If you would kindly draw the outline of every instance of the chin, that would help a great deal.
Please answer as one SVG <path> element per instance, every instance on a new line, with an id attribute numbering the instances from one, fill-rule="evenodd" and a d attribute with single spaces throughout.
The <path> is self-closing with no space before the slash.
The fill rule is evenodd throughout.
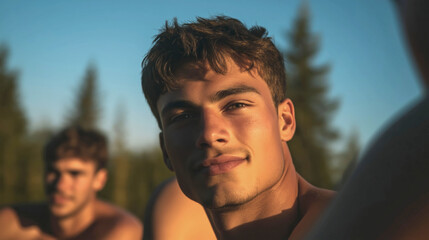
<path id="1" fill-rule="evenodd" d="M 62 206 L 50 206 L 50 209 L 51 215 L 55 217 L 56 218 L 62 219 L 63 218 L 67 218 L 74 215 L 76 212 L 75 210 L 67 208 L 68 207 Z"/>
<path id="2" fill-rule="evenodd" d="M 50 213 L 51 211 L 51 215 L 57 218 L 65 218 L 69 216 L 71 212 L 60 209 L 51 208 Z"/>
<path id="3" fill-rule="evenodd" d="M 201 203 L 204 207 L 209 209 L 216 210 L 221 210 L 236 209 L 245 204 L 253 200 L 256 196 L 247 194 L 238 194 L 237 192 L 233 192 L 231 193 L 225 193 L 221 196 L 217 196 L 215 195 L 211 198 L 207 199 Z"/>

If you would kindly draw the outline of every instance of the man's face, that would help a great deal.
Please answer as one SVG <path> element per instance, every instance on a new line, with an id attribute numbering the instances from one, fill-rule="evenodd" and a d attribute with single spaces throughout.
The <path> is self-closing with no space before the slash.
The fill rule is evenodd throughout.
<path id="1" fill-rule="evenodd" d="M 65 158 L 53 162 L 49 165 L 45 174 L 45 181 L 49 204 L 50 211 L 54 216 L 63 218 L 73 216 L 78 213 L 90 203 L 95 200 L 96 192 L 103 188 L 105 179 L 105 170 L 96 171 L 96 166 L 94 162 L 90 161 L 84 161 L 78 158 Z"/>
<path id="2" fill-rule="evenodd" d="M 210 69 L 203 70 L 195 64 L 184 65 L 177 73 L 177 77 L 181 84 L 179 89 L 161 95 L 157 103 L 158 110 L 160 114 L 163 130 L 160 136 L 161 144 L 166 162 L 175 172 L 182 190 L 187 196 L 209 208 L 217 208 L 244 204 L 272 188 L 280 180 L 285 169 L 281 141 L 281 126 L 276 108 L 273 102 L 269 87 L 256 71 L 252 72 L 242 71 L 234 62 L 229 62 L 228 71 L 225 75 L 218 74 Z"/>

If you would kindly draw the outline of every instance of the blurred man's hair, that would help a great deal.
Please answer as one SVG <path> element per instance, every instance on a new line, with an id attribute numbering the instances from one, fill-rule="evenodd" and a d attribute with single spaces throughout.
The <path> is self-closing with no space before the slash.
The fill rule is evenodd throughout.
<path id="1" fill-rule="evenodd" d="M 157 120 L 160 128 L 162 128 L 156 104 L 160 95 L 178 88 L 179 84 L 175 77 L 176 71 L 186 63 L 207 63 L 213 71 L 222 74 L 227 72 L 227 62 L 229 57 L 243 70 L 249 71 L 255 68 L 260 76 L 266 81 L 271 91 L 273 100 L 276 105 L 285 99 L 286 85 L 286 76 L 282 54 L 275 47 L 265 28 L 256 26 L 249 29 L 237 19 L 221 16 L 208 19 L 198 17 L 195 22 L 179 25 L 176 18 L 170 25 L 167 21 L 165 26 L 154 40 L 154 44 L 143 60 L 142 81 L 143 92 L 153 113 Z"/>
<path id="2" fill-rule="evenodd" d="M 60 159 L 69 158 L 78 158 L 84 161 L 92 161 L 96 163 L 97 170 L 101 169 L 106 167 L 108 156 L 107 139 L 103 134 L 95 130 L 90 130 L 84 129 L 78 126 L 73 126 L 64 129 L 50 139 L 46 145 L 44 151 L 44 158 L 46 166 Z"/>

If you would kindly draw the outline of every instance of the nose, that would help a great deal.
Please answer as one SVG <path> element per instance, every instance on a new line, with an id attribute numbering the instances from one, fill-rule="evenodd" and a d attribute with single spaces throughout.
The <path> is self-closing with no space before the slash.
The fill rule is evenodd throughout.
<path id="1" fill-rule="evenodd" d="M 55 190 L 60 191 L 60 192 L 63 191 L 67 188 L 68 184 L 67 176 L 66 176 L 63 174 L 59 174 L 57 177 L 57 178 L 54 183 L 54 186 Z"/>
<path id="2" fill-rule="evenodd" d="M 227 123 L 221 113 L 219 113 L 213 110 L 204 110 L 201 116 L 200 129 L 198 138 L 196 143 L 198 148 L 203 148 L 221 146 L 229 142 L 230 136 Z"/>

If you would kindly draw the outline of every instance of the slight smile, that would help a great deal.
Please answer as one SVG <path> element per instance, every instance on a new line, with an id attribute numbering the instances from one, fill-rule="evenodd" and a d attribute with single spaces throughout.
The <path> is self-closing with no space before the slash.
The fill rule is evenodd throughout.
<path id="1" fill-rule="evenodd" d="M 247 158 L 238 157 L 225 155 L 220 155 L 220 156 L 213 158 L 206 159 L 200 163 L 197 167 L 197 171 L 200 171 L 207 172 L 209 176 L 213 176 L 225 173 L 230 171 L 239 165 L 247 160 Z"/>

